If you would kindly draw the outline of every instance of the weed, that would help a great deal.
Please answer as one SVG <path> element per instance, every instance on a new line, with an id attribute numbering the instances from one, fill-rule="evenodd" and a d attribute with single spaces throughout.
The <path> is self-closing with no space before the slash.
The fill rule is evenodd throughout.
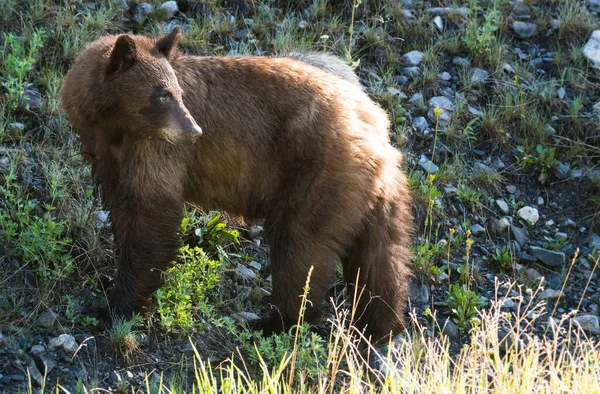
<path id="1" fill-rule="evenodd" d="M 143 322 L 143 317 L 138 314 L 134 314 L 130 320 L 120 319 L 121 318 L 114 319 L 112 326 L 109 330 L 108 333 L 110 347 L 113 353 L 122 357 L 126 360 L 130 360 L 133 355 L 138 351 L 139 345 L 134 328 Z"/>
<path id="2" fill-rule="evenodd" d="M 509 270 L 513 268 L 514 264 L 514 259 L 511 252 L 510 248 L 506 245 L 501 248 L 495 248 L 494 252 L 487 257 L 488 261 L 504 270 Z"/>
<path id="3" fill-rule="evenodd" d="M 556 149 L 552 147 L 548 148 L 544 148 L 540 143 L 536 147 L 536 154 L 526 153 L 526 149 L 522 146 L 518 146 L 517 149 L 521 156 L 517 158 L 519 162 L 526 166 L 534 167 L 535 171 L 539 172 L 538 181 L 543 184 L 548 183 L 555 174 L 560 163 L 555 157 Z"/>
<path id="4" fill-rule="evenodd" d="M 479 311 L 479 309 L 487 305 L 487 300 L 484 298 L 479 296 L 473 291 L 468 289 L 465 284 L 451 284 L 447 300 L 440 302 L 441 305 L 448 307 L 452 311 L 453 315 L 452 319 L 457 326 L 462 331 L 467 331 L 478 323 L 479 319 L 477 318 Z"/>
<path id="5" fill-rule="evenodd" d="M 219 269 L 222 263 L 207 258 L 202 249 L 185 245 L 180 250 L 181 264 L 176 265 L 168 270 L 166 282 L 155 294 L 158 305 L 158 311 L 161 326 L 167 331 L 179 331 L 184 330 L 203 331 L 205 327 L 195 317 L 200 314 L 209 315 L 212 311 L 212 307 L 206 300 L 206 292 L 215 287 L 220 279 Z"/>

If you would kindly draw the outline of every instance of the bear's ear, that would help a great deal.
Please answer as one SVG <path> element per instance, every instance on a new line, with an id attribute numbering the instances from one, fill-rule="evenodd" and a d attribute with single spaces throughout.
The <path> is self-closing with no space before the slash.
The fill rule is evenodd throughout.
<path id="1" fill-rule="evenodd" d="M 181 26 L 175 25 L 171 32 L 165 35 L 158 40 L 156 44 L 156 48 L 167 58 L 169 58 L 177 52 L 177 47 L 182 37 Z"/>
<path id="2" fill-rule="evenodd" d="M 107 70 L 108 74 L 125 71 L 135 63 L 137 55 L 136 45 L 133 39 L 128 35 L 121 35 L 117 40 L 111 53 Z"/>

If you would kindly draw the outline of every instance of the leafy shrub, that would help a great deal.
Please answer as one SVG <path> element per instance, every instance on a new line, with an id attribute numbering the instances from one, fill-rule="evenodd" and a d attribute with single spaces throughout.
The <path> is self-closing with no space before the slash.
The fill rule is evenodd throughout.
<path id="1" fill-rule="evenodd" d="M 479 296 L 473 291 L 468 289 L 465 284 L 460 285 L 456 283 L 451 285 L 450 288 L 447 300 L 440 303 L 441 305 L 446 306 L 451 309 L 454 316 L 452 319 L 457 326 L 462 331 L 466 331 L 477 322 L 478 309 L 487 305 L 487 300 L 484 298 Z"/>

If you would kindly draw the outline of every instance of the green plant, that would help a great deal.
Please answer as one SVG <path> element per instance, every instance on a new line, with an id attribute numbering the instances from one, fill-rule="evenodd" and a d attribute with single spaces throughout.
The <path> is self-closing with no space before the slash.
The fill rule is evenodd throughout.
<path id="1" fill-rule="evenodd" d="M 481 59 L 482 56 L 488 52 L 497 39 L 495 34 L 498 28 L 500 14 L 495 1 L 491 9 L 485 10 L 484 15 L 484 22 L 480 26 L 477 14 L 483 10 L 478 0 L 469 0 L 469 20 L 464 33 L 464 43 L 471 54 L 477 59 Z"/>
<path id="2" fill-rule="evenodd" d="M 4 34 L 4 43 L 0 48 L 0 58 L 2 61 L 1 72 L 2 80 L 1 85 L 5 89 L 7 96 L 7 101 L 10 108 L 14 109 L 26 99 L 27 78 L 33 67 L 38 49 L 41 48 L 45 32 L 44 30 L 36 30 L 32 34 L 27 46 L 12 33 Z"/>
<path id="3" fill-rule="evenodd" d="M 478 204 L 483 194 L 475 190 L 460 182 L 457 187 L 457 194 L 460 201 L 465 205 L 469 205 L 473 208 Z"/>
<path id="4" fill-rule="evenodd" d="M 46 283 L 52 283 L 69 276 L 74 272 L 74 262 L 70 254 L 72 241 L 68 236 L 68 224 L 66 220 L 58 221 L 51 215 L 55 209 L 51 204 L 42 204 L 26 195 L 24 196 L 18 195 L 22 192 L 16 182 L 16 176 L 13 169 L 5 177 L 5 184 L 0 186 L 0 194 L 3 198 L 4 206 L 0 213 L 0 243 L 6 246 L 10 255 L 28 266 Z"/>
<path id="5" fill-rule="evenodd" d="M 526 149 L 522 146 L 517 146 L 517 150 L 522 156 L 517 158 L 519 162 L 527 166 L 532 166 L 535 170 L 539 172 L 538 181 L 543 184 L 546 184 L 556 172 L 560 162 L 555 157 L 556 149 L 552 147 L 548 148 L 544 148 L 540 143 L 536 147 L 536 151 L 537 155 L 529 153 L 526 153 Z"/>
<path id="6" fill-rule="evenodd" d="M 67 306 L 65 312 L 66 318 L 73 324 L 80 324 L 87 327 L 92 327 L 97 326 L 98 322 L 96 318 L 82 314 L 76 303 L 71 295 L 66 295 Z"/>
<path id="7" fill-rule="evenodd" d="M 206 292 L 216 286 L 220 279 L 219 269 L 221 262 L 208 259 L 201 248 L 184 245 L 180 250 L 181 264 L 176 264 L 167 271 L 166 283 L 154 294 L 157 300 L 161 326 L 167 331 L 190 330 L 202 331 L 205 327 L 195 317 L 201 314 L 208 315 L 212 314 L 212 306 L 206 301 Z"/>
<path id="8" fill-rule="evenodd" d="M 447 300 L 440 302 L 440 304 L 451 309 L 453 315 L 452 319 L 457 326 L 462 331 L 467 331 L 477 323 L 478 309 L 487 305 L 487 300 L 484 298 L 479 296 L 473 291 L 468 289 L 465 284 L 451 284 Z"/>
<path id="9" fill-rule="evenodd" d="M 415 245 L 411 245 L 411 254 L 412 266 L 415 271 L 433 279 L 439 279 L 442 273 L 447 269 L 447 265 L 440 267 L 438 265 L 438 261 L 446 249 L 446 244 L 442 242 L 432 243 L 427 240 L 423 240 L 420 244 Z"/>
<path id="10" fill-rule="evenodd" d="M 513 268 L 514 260 L 510 249 L 506 244 L 501 248 L 495 248 L 494 252 L 487 257 L 489 262 L 498 266 L 502 269 L 507 270 Z"/>

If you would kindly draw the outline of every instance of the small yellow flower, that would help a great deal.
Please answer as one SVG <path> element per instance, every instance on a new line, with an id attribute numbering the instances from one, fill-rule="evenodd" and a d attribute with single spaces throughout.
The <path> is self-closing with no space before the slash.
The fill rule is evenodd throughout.
<path id="1" fill-rule="evenodd" d="M 471 236 L 471 231 L 469 228 L 466 233 L 468 238 L 469 237 Z"/>
<path id="2" fill-rule="evenodd" d="M 439 118 L 443 112 L 443 109 L 437 107 L 436 106 L 433 110 L 436 118 Z"/>
<path id="3" fill-rule="evenodd" d="M 515 75 L 513 79 L 515 84 L 518 85 L 519 85 L 519 79 L 518 75 Z"/>
<path id="4" fill-rule="evenodd" d="M 467 239 L 466 242 L 466 244 L 469 248 L 473 243 L 473 241 L 471 239 Z"/>
<path id="5" fill-rule="evenodd" d="M 454 235 L 455 231 L 455 229 L 454 228 L 450 228 L 449 231 L 451 235 Z"/>
<path id="6" fill-rule="evenodd" d="M 435 175 L 433 174 L 429 174 L 428 176 L 428 180 L 431 182 L 433 182 L 435 178 Z"/>

